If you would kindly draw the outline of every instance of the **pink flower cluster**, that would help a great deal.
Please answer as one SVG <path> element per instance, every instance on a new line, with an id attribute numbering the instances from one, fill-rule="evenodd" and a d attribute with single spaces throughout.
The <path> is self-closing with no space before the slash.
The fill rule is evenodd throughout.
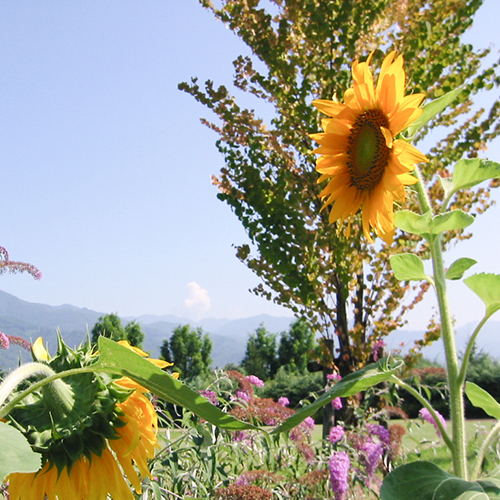
<path id="1" fill-rule="evenodd" d="M 10 344 L 9 338 L 2 332 L 0 332 L 0 348 L 4 349 L 5 350 L 9 348 Z"/>
<path id="2" fill-rule="evenodd" d="M 345 435 L 345 431 L 343 427 L 338 425 L 333 427 L 332 427 L 329 434 L 329 439 L 330 443 L 335 444 L 341 440 L 344 436 Z"/>
<path id="3" fill-rule="evenodd" d="M 289 405 L 290 403 L 289 399 L 287 397 L 283 396 L 278 399 L 277 403 L 285 407 Z"/>
<path id="4" fill-rule="evenodd" d="M 337 397 L 332 400 L 332 405 L 335 410 L 339 410 L 343 408 L 343 404 L 341 398 L 339 397 Z"/>
<path id="5" fill-rule="evenodd" d="M 24 339 L 23 338 L 11 335 L 7 335 L 0 331 L 0 348 L 5 350 L 9 348 L 11 344 L 18 345 L 24 348 L 25 350 L 30 351 L 31 349 L 31 343 Z"/>
<path id="6" fill-rule="evenodd" d="M 263 387 L 265 383 L 255 375 L 250 375 L 246 377 L 249 382 L 256 387 Z"/>

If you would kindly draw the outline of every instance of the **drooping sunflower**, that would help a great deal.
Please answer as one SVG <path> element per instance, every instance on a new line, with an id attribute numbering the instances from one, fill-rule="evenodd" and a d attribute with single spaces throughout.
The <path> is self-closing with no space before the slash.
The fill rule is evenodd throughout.
<path id="1" fill-rule="evenodd" d="M 145 394 L 147 390 L 128 378 L 118 378 L 93 372 L 79 374 L 59 379 L 54 387 L 46 386 L 28 396 L 23 403 L 9 414 L 10 421 L 25 434 L 34 450 L 42 454 L 43 466 L 37 473 L 15 473 L 8 476 L 10 500 L 106 500 L 109 496 L 114 500 L 133 500 L 134 496 L 125 476 L 137 493 L 141 493 L 141 477 L 149 476 L 147 460 L 153 458 L 157 444 L 158 421 L 153 405 Z M 67 347 L 59 336 L 57 354 L 51 358 L 40 337 L 33 345 L 33 356 L 37 362 L 45 362 L 56 372 L 93 365 L 97 358 L 89 343 L 74 350 Z M 145 352 L 131 346 L 125 340 L 119 343 L 143 356 L 148 356 Z M 158 360 L 149 360 L 162 368 L 173 364 Z"/>
<path id="2" fill-rule="evenodd" d="M 322 99 L 313 101 L 314 105 L 329 118 L 322 120 L 323 132 L 310 136 L 321 145 L 313 152 L 321 154 L 316 163 L 316 169 L 321 175 L 318 182 L 329 181 L 320 195 L 325 207 L 332 205 L 329 217 L 331 224 L 339 220 L 339 225 L 348 220 L 348 234 L 353 216 L 361 209 L 363 231 L 367 239 L 371 242 L 370 228 L 388 244 L 392 243 L 395 231 L 393 205 L 395 201 L 403 201 L 405 197 L 405 186 L 419 182 L 412 172 L 417 163 L 428 161 L 425 155 L 406 141 L 395 138 L 424 112 L 420 106 L 425 94 L 405 95 L 405 74 L 402 55 L 396 56 L 396 52 L 391 52 L 384 59 L 375 89 L 373 75 L 369 66 L 373 53 L 362 63 L 354 62 L 352 69 L 353 87 L 345 91 L 343 103 Z"/>

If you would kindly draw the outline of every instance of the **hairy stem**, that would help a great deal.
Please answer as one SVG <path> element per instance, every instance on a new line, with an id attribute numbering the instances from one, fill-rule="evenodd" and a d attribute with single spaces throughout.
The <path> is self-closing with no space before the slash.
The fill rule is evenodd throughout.
<path id="1" fill-rule="evenodd" d="M 431 235 L 429 241 L 432 260 L 434 285 L 436 292 L 441 322 L 441 332 L 444 345 L 450 398 L 450 412 L 452 427 L 452 436 L 454 447 L 452 451 L 452 459 L 454 474 L 463 479 L 467 479 L 467 470 L 464 405 L 463 392 L 463 383 L 459 374 L 459 368 L 452 322 L 447 293 L 442 251 L 442 244 L 440 235 Z M 415 172 L 420 181 L 415 185 L 422 211 L 425 213 L 432 209 L 420 170 L 417 166 Z"/>
<path id="2" fill-rule="evenodd" d="M 26 397 L 33 392 L 54 381 L 65 377 L 82 373 L 87 373 L 96 371 L 119 375 L 120 373 L 118 369 L 98 366 L 100 367 L 97 369 L 91 366 L 87 367 L 73 369 L 58 373 L 54 373 L 48 366 L 40 363 L 30 363 L 20 368 L 23 368 L 33 364 L 40 365 L 51 372 L 45 371 L 46 378 L 33 384 L 27 389 L 12 399 L 10 402 L 0 409 L 0 418 L 4 417 Z M 33 371 L 30 376 L 34 375 Z M 7 382 L 7 378 L 4 382 Z"/>

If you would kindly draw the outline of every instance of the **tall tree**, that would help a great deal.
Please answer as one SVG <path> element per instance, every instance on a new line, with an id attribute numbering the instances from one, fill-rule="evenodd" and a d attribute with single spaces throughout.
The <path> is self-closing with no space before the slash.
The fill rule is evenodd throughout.
<path id="1" fill-rule="evenodd" d="M 126 333 L 118 314 L 112 313 L 101 316 L 91 330 L 91 340 L 93 344 L 97 344 L 98 338 L 101 336 L 117 341 L 126 339 Z"/>
<path id="2" fill-rule="evenodd" d="M 130 321 L 125 327 L 125 334 L 126 338 L 131 345 L 136 347 L 141 348 L 145 338 L 145 334 L 142 330 L 141 325 L 135 321 Z"/>
<path id="3" fill-rule="evenodd" d="M 161 357 L 167 361 L 175 363 L 174 370 L 179 370 L 184 380 L 191 380 L 196 377 L 207 373 L 212 362 L 211 355 L 213 345 L 208 334 L 204 334 L 202 328 L 192 329 L 189 325 L 178 326 L 174 331 L 170 339 L 165 339 L 162 344 L 161 349 Z"/>
<path id="4" fill-rule="evenodd" d="M 250 334 L 247 343 L 245 355 L 241 363 L 241 365 L 248 375 L 254 375 L 265 381 L 274 375 L 278 368 L 276 348 L 276 335 L 267 331 L 267 329 L 261 324 L 254 333 Z"/>
<path id="5" fill-rule="evenodd" d="M 432 130 L 444 125 L 448 126 L 439 143 L 430 148 L 431 162 L 422 169 L 434 199 L 441 200 L 444 195 L 437 178 L 450 176 L 449 167 L 464 155 L 474 157 L 499 131 L 500 103 L 493 99 L 490 112 L 472 111 L 473 98 L 478 92 L 500 85 L 496 66 L 480 69 L 481 62 L 488 50 L 474 52 L 472 46 L 461 43 L 460 37 L 469 26 L 482 0 L 416 0 L 411 2 L 396 0 L 270 0 L 263 8 L 258 0 L 223 0 L 219 9 L 208 0 L 199 1 L 245 42 L 252 52 L 252 57 L 239 56 L 235 61 L 235 89 L 252 95 L 263 113 L 272 117 L 270 124 L 265 124 L 254 111 L 238 104 L 238 99 L 224 86 L 217 87 L 209 80 L 202 89 L 196 79 L 178 86 L 216 113 L 219 123 L 202 120 L 220 136 L 216 145 L 225 158 L 225 165 L 214 181 L 219 190 L 218 197 L 230 206 L 245 228 L 253 246 L 246 243 L 237 246 L 237 257 L 263 280 L 254 293 L 290 308 L 297 314 L 308 318 L 323 335 L 319 360 L 329 371 L 336 365 L 344 375 L 368 362 L 375 341 L 403 325 L 405 312 L 420 300 L 429 286 L 398 283 L 387 264 L 392 247 L 365 244 L 359 217 L 353 222 L 350 239 L 329 223 L 327 211 L 322 212 L 310 134 L 320 131 L 320 116 L 311 105 L 311 100 L 341 95 L 349 87 L 352 62 L 374 52 L 372 66 L 378 67 L 386 52 L 394 49 L 405 56 L 408 86 L 413 92 L 423 92 L 432 100 L 462 85 L 462 92 L 452 107 L 434 119 L 414 137 L 417 142 Z M 487 188 L 462 193 L 454 204 L 474 214 L 490 207 Z M 395 240 L 401 252 L 412 252 L 425 259 L 428 255 L 427 247 L 413 236 L 397 232 Z M 440 331 L 431 321 L 425 341 L 436 339 Z M 410 195 L 407 208 L 415 207 L 416 199 Z"/>
<path id="6" fill-rule="evenodd" d="M 124 327 L 120 318 L 117 314 L 112 313 L 101 316 L 91 330 L 91 340 L 93 344 L 97 344 L 99 336 L 104 336 L 115 341 L 126 340 L 133 346 L 141 348 L 145 337 L 145 335 L 139 323 L 135 321 L 131 321 Z"/>
<path id="7" fill-rule="evenodd" d="M 286 366 L 293 370 L 304 374 L 307 370 L 307 366 L 310 360 L 310 356 L 315 344 L 315 334 L 308 322 L 304 318 L 300 318 L 291 325 L 289 331 L 281 334 L 278 351 L 279 366 Z"/>

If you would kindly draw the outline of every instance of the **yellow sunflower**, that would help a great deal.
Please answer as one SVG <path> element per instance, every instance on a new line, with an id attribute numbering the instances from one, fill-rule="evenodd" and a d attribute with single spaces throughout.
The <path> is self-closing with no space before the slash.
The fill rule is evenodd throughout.
<path id="1" fill-rule="evenodd" d="M 106 500 L 109 496 L 114 500 L 131 500 L 135 498 L 125 478 L 131 483 L 137 493 L 142 493 L 141 477 L 150 476 L 147 459 L 152 459 L 158 446 L 157 438 L 158 424 L 156 412 L 152 404 L 145 394 L 147 390 L 128 378 L 113 379 L 94 373 L 65 378 L 69 392 L 74 400 L 70 409 L 58 416 L 58 421 L 47 409 L 47 392 L 35 393 L 27 405 L 14 410 L 8 417 L 19 427 L 23 428 L 34 449 L 42 453 L 44 464 L 41 470 L 35 473 L 15 473 L 8 476 L 10 500 Z M 33 355 L 36 360 L 46 362 L 56 371 L 92 364 L 96 358 L 89 345 L 74 351 L 68 348 L 60 339 L 58 353 L 52 359 L 39 338 L 33 345 Z M 144 357 L 148 356 L 145 352 L 123 341 L 121 344 Z M 162 368 L 173 364 L 163 361 L 149 360 Z"/>
<path id="2" fill-rule="evenodd" d="M 361 207 L 363 231 L 367 239 L 371 242 L 370 228 L 389 245 L 395 236 L 393 202 L 405 200 L 405 186 L 419 182 L 412 174 L 415 164 L 429 160 L 411 144 L 395 137 L 420 116 L 424 110 L 419 107 L 425 94 L 405 95 L 405 74 L 402 55 L 396 56 L 396 52 L 391 52 L 384 59 L 375 89 L 372 72 L 369 67 L 373 52 L 364 63 L 354 62 L 352 69 L 353 87 L 344 92 L 344 103 L 328 100 L 316 100 L 312 103 L 329 118 L 322 120 L 323 132 L 310 136 L 321 145 L 313 152 L 321 154 L 316 163 L 316 169 L 321 175 L 318 182 L 330 180 L 320 195 L 325 207 L 332 204 L 329 219 L 330 223 L 348 221 L 348 235 L 352 219 Z"/>

